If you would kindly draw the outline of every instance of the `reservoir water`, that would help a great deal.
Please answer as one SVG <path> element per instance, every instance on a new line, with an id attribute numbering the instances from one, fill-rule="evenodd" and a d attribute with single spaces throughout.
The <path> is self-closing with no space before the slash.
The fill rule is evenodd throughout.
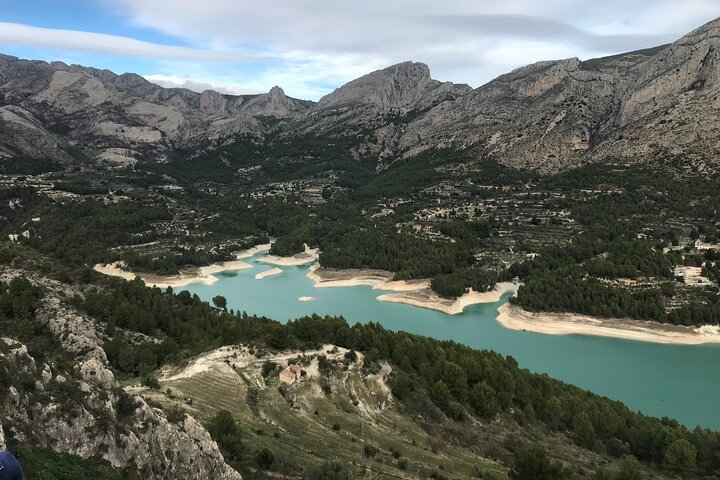
<path id="1" fill-rule="evenodd" d="M 283 321 L 314 313 L 344 316 L 349 323 L 379 322 L 389 329 L 406 331 L 439 339 L 453 340 L 477 349 L 490 349 L 515 358 L 522 367 L 551 376 L 623 402 L 632 409 L 657 417 L 667 416 L 675 418 L 689 427 L 699 425 L 720 431 L 720 345 L 685 346 L 657 344 L 581 335 L 556 336 L 509 330 L 496 321 L 497 309 L 507 298 L 497 303 L 471 306 L 457 316 L 407 305 L 378 302 L 376 297 L 386 292 L 368 287 L 316 288 L 306 276 L 308 267 L 282 267 L 283 273 L 257 280 L 254 275 L 273 267 L 257 262 L 258 256 L 245 261 L 253 265 L 252 269 L 216 274 L 220 280 L 212 285 L 193 285 L 183 288 L 208 301 L 217 294 L 226 297 L 229 308 L 265 316 Z M 314 297 L 314 301 L 300 302 L 298 297 Z"/>

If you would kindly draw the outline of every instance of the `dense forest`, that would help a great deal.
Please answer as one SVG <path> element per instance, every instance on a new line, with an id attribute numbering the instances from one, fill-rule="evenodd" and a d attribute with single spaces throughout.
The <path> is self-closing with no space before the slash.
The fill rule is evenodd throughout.
<path id="1" fill-rule="evenodd" d="M 9 220 L 0 229 L 2 234 L 29 232 L 20 241 L 73 265 L 123 260 L 132 270 L 169 275 L 185 268 L 231 259 L 233 251 L 275 239 L 270 254 L 288 256 L 301 252 L 306 244 L 321 249 L 320 264 L 333 268 L 371 268 L 392 271 L 397 279 L 431 278 L 431 289 L 447 298 L 462 295 L 470 288 L 480 291 L 492 288 L 496 280 L 520 279 L 526 283 L 516 301 L 532 311 L 559 311 L 655 320 L 680 324 L 719 323 L 717 292 L 707 291 L 676 309 L 673 267 L 691 260 L 678 249 L 664 253 L 665 247 L 677 245 L 680 234 L 711 241 L 718 237 L 720 195 L 712 181 L 682 177 L 681 166 L 665 166 L 678 175 L 659 175 L 651 167 L 596 164 L 545 177 L 509 168 L 480 157 L 475 171 L 450 174 L 452 167 L 472 158 L 472 151 L 431 150 L 412 158 L 397 161 L 378 174 L 367 158 L 349 158 L 345 153 L 355 140 L 346 139 L 330 144 L 309 137 L 280 142 L 266 149 L 239 141 L 189 161 L 179 152 L 166 166 L 146 165 L 127 176 L 128 189 L 110 189 L 112 182 L 80 180 L 62 176 L 53 189 L 81 197 L 57 202 L 19 187 L 1 191 L 0 215 Z M 491 256 L 504 231 L 518 226 L 518 222 L 494 222 L 492 215 L 437 219 L 424 225 L 421 234 L 412 230 L 415 214 L 421 206 L 453 204 L 469 193 L 472 199 L 521 199 L 526 188 L 553 208 L 568 211 L 572 220 L 585 229 L 582 234 L 529 246 L 533 230 L 525 232 L 519 249 L 539 254 L 533 261 L 514 260 L 491 265 L 477 259 Z M 259 164 L 261 181 L 322 178 L 320 174 L 336 176 L 336 181 L 323 189 L 323 202 L 308 204 L 292 186 L 282 197 L 248 197 L 232 169 Z M 447 197 L 432 199 L 425 188 L 452 180 L 464 185 L 465 193 L 450 189 Z M 163 183 L 172 174 L 175 189 L 138 193 L 136 186 L 150 188 Z M 413 201 L 395 203 L 388 217 L 369 214 L 405 195 Z M 717 279 L 716 268 L 709 259 L 703 272 L 711 279 Z M 617 281 L 630 279 L 641 285 L 630 289 Z M 690 231 L 675 225 L 680 221 L 697 226 Z M 548 284 L 563 289 L 547 295 Z M 302 163 L 292 160 L 302 152 Z M 542 223 L 535 215 L 531 222 Z"/>
<path id="2" fill-rule="evenodd" d="M 398 233 L 390 227 L 384 229 L 369 229 L 357 231 L 346 236 L 335 247 L 321 251 L 320 262 L 323 266 L 333 268 L 374 268 L 395 272 L 395 279 L 429 278 L 442 273 L 449 273 L 459 267 L 469 267 L 473 262 L 472 250 L 464 243 L 443 241 L 429 242 L 418 238 L 408 233 Z"/>
<path id="3" fill-rule="evenodd" d="M 531 311 L 571 312 L 603 317 L 649 320 L 680 325 L 720 324 L 720 296 L 716 292 L 706 291 L 695 302 L 670 309 L 666 307 L 676 294 L 668 257 L 662 255 L 654 261 L 658 254 L 648 247 L 644 249 L 627 248 L 626 253 L 616 253 L 598 257 L 595 253 L 612 250 L 618 245 L 632 245 L 624 236 L 605 244 L 590 241 L 590 237 L 578 237 L 572 246 L 564 248 L 548 248 L 536 259 L 513 265 L 503 274 L 506 278 L 517 277 L 524 281 L 517 294 L 511 301 Z M 649 286 L 640 283 L 630 288 L 598 280 L 597 276 L 615 278 L 619 271 L 623 277 L 635 279 L 647 277 L 666 278 L 666 282 Z"/>
<path id="4" fill-rule="evenodd" d="M 686 264 L 705 265 L 703 272 L 710 279 L 716 278 L 712 249 L 695 261 L 688 248 L 677 250 L 679 231 L 694 240 L 702 234 L 707 241 L 716 238 L 716 224 L 719 220 L 720 194 L 715 185 L 705 179 L 671 178 L 667 175 L 657 175 L 646 167 L 629 167 L 597 164 L 584 167 L 541 179 L 540 185 L 562 191 L 573 191 L 580 188 L 614 190 L 609 194 L 588 193 L 587 197 L 561 203 L 586 230 L 573 237 L 571 244 L 547 246 L 539 250 L 538 258 L 513 264 L 500 275 L 502 279 L 518 278 L 525 283 L 512 301 L 531 311 L 572 312 L 598 316 L 651 320 L 681 325 L 720 324 L 720 296 L 717 289 L 697 289 L 691 301 L 685 300 L 677 305 L 678 294 L 673 271 L 674 266 Z M 680 219 L 697 224 L 699 228 L 685 231 L 667 226 Z"/>

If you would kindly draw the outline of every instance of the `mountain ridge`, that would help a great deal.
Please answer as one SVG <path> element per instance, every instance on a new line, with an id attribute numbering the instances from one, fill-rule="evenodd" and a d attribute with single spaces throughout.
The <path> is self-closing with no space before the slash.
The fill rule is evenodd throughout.
<path id="1" fill-rule="evenodd" d="M 510 166 L 551 173 L 610 158 L 630 162 L 682 155 L 706 168 L 717 168 L 716 154 L 720 152 L 720 130 L 699 120 L 710 116 L 720 107 L 716 94 L 720 86 L 716 67 L 720 45 L 720 20 L 711 21 L 669 45 L 584 61 L 574 58 L 537 62 L 511 71 L 477 88 L 432 79 L 428 65 L 407 61 L 366 74 L 328 93 L 316 103 L 287 97 L 279 86 L 258 95 L 228 95 L 209 90 L 199 93 L 184 89 L 160 87 L 135 74 L 113 72 L 57 62 L 28 61 L 0 55 L 0 156 L 11 157 L 19 152 L 30 157 L 49 156 L 68 161 L 68 150 L 80 150 L 91 160 L 113 159 L 116 149 L 124 149 L 129 162 L 166 160 L 173 151 L 201 152 L 245 138 L 262 145 L 270 137 L 290 140 L 299 136 L 348 137 L 366 135 L 354 151 L 377 156 L 380 170 L 401 158 L 409 158 L 429 148 L 471 149 L 477 158 L 491 158 Z"/>

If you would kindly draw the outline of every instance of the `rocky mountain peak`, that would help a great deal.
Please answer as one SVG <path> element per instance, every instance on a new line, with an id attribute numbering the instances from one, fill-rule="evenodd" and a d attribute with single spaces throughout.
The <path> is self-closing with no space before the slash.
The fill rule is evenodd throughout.
<path id="1" fill-rule="evenodd" d="M 407 108 L 417 101 L 432 87 L 438 87 L 440 83 L 431 79 L 429 67 L 425 64 L 408 61 L 391 66 L 371 73 L 350 82 L 322 98 L 315 109 L 329 109 L 352 105 L 371 105 L 382 108 Z"/>
<path id="2" fill-rule="evenodd" d="M 272 99 L 277 101 L 281 101 L 286 98 L 284 91 L 282 88 L 276 85 L 271 88 L 268 94 Z"/>
<path id="3" fill-rule="evenodd" d="M 560 83 L 572 73 L 578 70 L 581 64 L 579 58 L 570 58 L 568 59 L 539 62 L 515 69 L 509 73 L 499 77 L 488 85 L 501 84 L 510 89 L 513 95 L 521 97 L 536 97 L 541 95 L 548 91 Z"/>
<path id="4" fill-rule="evenodd" d="M 213 90 L 204 90 L 200 96 L 200 110 L 209 115 L 214 115 L 225 111 L 227 103 L 223 95 Z"/>
<path id="5" fill-rule="evenodd" d="M 278 86 L 273 86 L 268 93 L 258 95 L 244 105 L 242 110 L 256 115 L 278 117 L 278 118 L 291 116 L 296 113 L 304 112 L 308 109 L 300 103 L 286 96 L 282 88 Z"/>

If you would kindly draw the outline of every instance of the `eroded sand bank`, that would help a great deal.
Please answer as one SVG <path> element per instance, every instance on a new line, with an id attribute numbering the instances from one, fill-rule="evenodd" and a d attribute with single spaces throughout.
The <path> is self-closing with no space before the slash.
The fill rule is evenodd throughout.
<path id="1" fill-rule="evenodd" d="M 535 313 L 526 311 L 517 306 L 506 303 L 499 307 L 497 321 L 507 328 L 538 333 L 557 335 L 577 334 L 601 336 L 657 343 L 693 345 L 708 343 L 720 343 L 720 333 L 717 328 L 706 326 L 696 328 L 663 324 L 655 322 L 626 319 L 610 319 L 598 318 L 582 315 L 562 313 Z"/>
<path id="2" fill-rule="evenodd" d="M 279 274 L 283 272 L 283 270 L 279 268 L 276 267 L 259 273 L 255 275 L 255 279 L 262 279 L 271 276 Z"/>
<path id="3" fill-rule="evenodd" d="M 462 313 L 467 306 L 486 303 L 493 303 L 499 301 L 504 294 L 516 291 L 518 285 L 508 282 L 497 283 L 494 289 L 486 292 L 476 292 L 472 290 L 457 298 L 448 298 L 442 297 L 432 291 L 429 287 L 421 290 L 381 295 L 377 299 L 385 302 L 409 304 L 423 308 L 433 309 L 451 315 Z"/>
<path id="4" fill-rule="evenodd" d="M 305 251 L 289 257 L 282 257 L 274 255 L 267 255 L 259 259 L 258 262 L 279 266 L 301 266 L 316 262 L 319 257 L 319 249 L 312 249 L 305 245 Z"/>
<path id="5" fill-rule="evenodd" d="M 393 273 L 381 270 L 357 269 L 338 270 L 324 268 L 316 264 L 311 267 L 307 275 L 318 288 L 328 287 L 371 286 L 375 289 L 396 292 L 378 296 L 376 300 L 385 302 L 400 303 L 436 310 L 449 314 L 457 314 L 462 312 L 468 305 L 497 302 L 503 294 L 516 291 L 517 287 L 514 283 L 500 283 L 492 290 L 488 292 L 469 292 L 459 298 L 451 299 L 441 297 L 430 289 L 430 280 L 426 279 L 402 281 L 392 280 Z"/>
<path id="6" fill-rule="evenodd" d="M 123 262 L 115 262 L 108 264 L 98 264 L 94 266 L 94 270 L 107 275 L 119 277 L 128 280 L 132 280 L 137 277 L 141 278 L 146 285 L 161 288 L 165 288 L 170 287 L 174 288 L 187 286 L 193 284 L 211 285 L 219 279 L 214 274 L 226 271 L 248 269 L 253 267 L 240 259 L 232 261 L 222 262 L 203 267 L 183 270 L 179 274 L 171 276 L 164 276 L 138 273 L 127 270 Z"/>
<path id="7" fill-rule="evenodd" d="M 128 270 L 123 262 L 115 262 L 108 264 L 98 264 L 94 266 L 94 270 L 107 275 L 118 277 L 128 280 L 132 280 L 137 277 L 141 278 L 146 285 L 161 288 L 170 287 L 174 288 L 197 284 L 210 285 L 219 280 L 214 274 L 226 271 L 249 269 L 253 266 L 240 259 L 248 258 L 270 248 L 270 244 L 264 244 L 234 253 L 236 260 L 215 263 L 204 267 L 184 269 L 178 275 L 167 276 L 139 273 Z"/>

